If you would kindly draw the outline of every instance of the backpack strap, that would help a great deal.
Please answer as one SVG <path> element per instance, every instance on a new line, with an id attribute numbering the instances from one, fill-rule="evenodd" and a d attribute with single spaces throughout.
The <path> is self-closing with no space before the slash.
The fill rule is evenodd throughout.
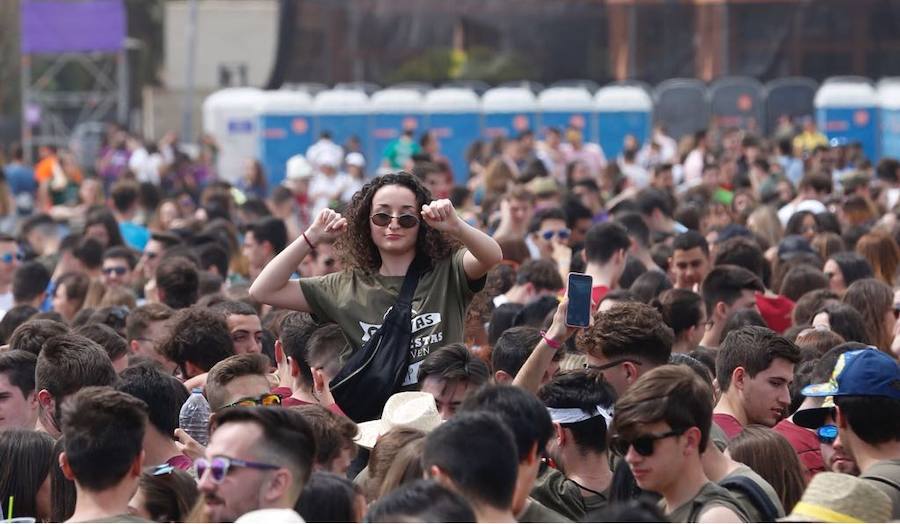
<path id="1" fill-rule="evenodd" d="M 730 491 L 738 491 L 746 495 L 752 504 L 761 514 L 765 522 L 775 522 L 779 517 L 779 511 L 759 485 L 750 478 L 743 475 L 736 475 L 728 477 L 720 482 L 719 485 Z"/>
<path id="2" fill-rule="evenodd" d="M 866 480 L 873 480 L 890 486 L 900 492 L 900 485 L 894 480 L 887 477 L 882 476 L 878 475 L 867 475 L 860 477 Z"/>

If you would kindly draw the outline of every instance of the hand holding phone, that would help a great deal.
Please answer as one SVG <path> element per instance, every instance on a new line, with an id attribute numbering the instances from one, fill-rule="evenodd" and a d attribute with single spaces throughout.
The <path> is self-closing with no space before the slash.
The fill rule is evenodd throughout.
<path id="1" fill-rule="evenodd" d="M 566 325 L 570 327 L 585 328 L 589 326 L 591 314 L 592 284 L 592 278 L 590 275 L 578 273 L 569 273 L 568 278 L 567 294 L 568 300 L 566 319 Z"/>

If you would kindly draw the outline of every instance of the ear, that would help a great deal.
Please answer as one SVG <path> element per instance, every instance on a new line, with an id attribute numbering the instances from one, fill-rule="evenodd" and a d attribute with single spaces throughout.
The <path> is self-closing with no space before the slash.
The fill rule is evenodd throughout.
<path id="1" fill-rule="evenodd" d="M 724 302 L 717 302 L 714 308 L 714 318 L 720 319 L 724 319 L 728 316 L 728 312 L 729 306 Z"/>
<path id="2" fill-rule="evenodd" d="M 566 432 L 565 428 L 563 428 L 561 424 L 554 422 L 553 424 L 556 437 L 558 445 L 562 446 L 566 444 L 568 440 L 568 436 Z"/>
<path id="3" fill-rule="evenodd" d="M 271 501 L 276 501 L 282 498 L 287 491 L 290 490 L 293 483 L 293 474 L 285 467 L 275 471 L 270 479 L 268 488 L 263 497 Z"/>
<path id="4" fill-rule="evenodd" d="M 165 303 L 166 298 L 165 291 L 157 286 L 156 290 L 157 300 L 160 303 Z"/>
<path id="5" fill-rule="evenodd" d="M 282 363 L 286 363 L 285 356 L 283 350 L 283 346 L 280 339 L 276 339 L 274 345 L 275 358 L 276 362 L 280 364 Z"/>
<path id="6" fill-rule="evenodd" d="M 129 343 L 129 350 L 130 354 L 135 355 L 133 354 L 138 354 L 140 350 L 140 346 L 138 341 L 136 340 L 131 340 Z"/>
<path id="7" fill-rule="evenodd" d="M 687 444 L 685 451 L 689 450 L 694 449 L 699 453 L 700 442 L 702 438 L 702 435 L 698 427 L 692 427 L 685 432 L 683 436 L 686 440 Z"/>
<path id="8" fill-rule="evenodd" d="M 44 409 L 52 412 L 54 407 L 53 404 L 54 400 L 52 395 L 46 389 L 42 389 L 36 394 L 38 401 L 39 405 Z"/>
<path id="9" fill-rule="evenodd" d="M 731 375 L 731 386 L 733 386 L 739 390 L 743 390 L 744 386 L 744 382 L 747 377 L 746 371 L 743 367 L 737 366 L 733 371 Z"/>
<path id="10" fill-rule="evenodd" d="M 75 477 L 69 464 L 67 456 L 64 450 L 59 457 L 59 465 L 65 478 L 70 481 L 75 481 Z"/>
<path id="11" fill-rule="evenodd" d="M 540 456 L 537 444 L 537 441 L 531 445 L 528 455 L 525 460 L 526 464 L 530 466 L 534 465 L 536 463 L 540 460 Z"/>
<path id="12" fill-rule="evenodd" d="M 287 361 L 290 368 L 291 378 L 296 377 L 300 375 L 300 371 L 299 366 L 294 358 L 288 357 Z"/>
<path id="13" fill-rule="evenodd" d="M 586 252 L 583 248 L 579 253 L 580 253 L 580 256 L 583 263 L 587 264 Z"/>
<path id="14" fill-rule="evenodd" d="M 139 454 L 134 460 L 129 470 L 130 474 L 135 477 L 140 477 L 142 473 L 145 456 L 145 452 L 143 449 Z"/>
<path id="15" fill-rule="evenodd" d="M 628 384 L 632 384 L 637 380 L 638 376 L 638 370 L 634 363 L 630 362 L 625 362 L 622 366 L 625 371 L 625 379 Z"/>
<path id="16" fill-rule="evenodd" d="M 512 382 L 514 379 L 514 377 L 505 371 L 499 370 L 494 373 L 494 379 L 495 383 L 502 384 L 506 384 Z"/>
<path id="17" fill-rule="evenodd" d="M 327 379 L 324 373 L 321 368 L 316 369 L 312 369 L 313 385 L 314 391 L 320 391 L 324 390 L 327 385 Z"/>

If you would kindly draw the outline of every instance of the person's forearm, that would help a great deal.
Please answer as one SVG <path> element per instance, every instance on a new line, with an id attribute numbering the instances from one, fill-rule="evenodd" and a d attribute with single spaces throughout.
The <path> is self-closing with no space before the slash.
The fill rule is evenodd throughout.
<path id="1" fill-rule="evenodd" d="M 531 353 L 513 380 L 513 385 L 520 387 L 532 393 L 537 394 L 541 384 L 541 380 L 550 365 L 557 350 L 553 349 L 543 338 Z"/>
<path id="2" fill-rule="evenodd" d="M 249 292 L 256 299 L 265 302 L 265 295 L 279 291 L 286 285 L 298 266 L 311 251 L 310 246 L 302 234 L 283 250 L 264 267 L 251 286 Z M 310 241 L 314 244 L 319 240 L 308 230 L 306 234 Z"/>
<path id="3" fill-rule="evenodd" d="M 501 261 L 503 256 L 502 251 L 498 243 L 492 238 L 485 233 L 475 228 L 467 223 L 463 222 L 463 224 L 455 238 L 460 241 L 478 262 L 489 269 L 497 264 Z"/>

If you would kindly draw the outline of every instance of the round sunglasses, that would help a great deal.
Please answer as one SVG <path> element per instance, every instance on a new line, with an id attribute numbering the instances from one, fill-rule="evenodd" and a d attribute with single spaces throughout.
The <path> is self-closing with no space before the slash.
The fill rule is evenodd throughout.
<path id="1" fill-rule="evenodd" d="M 382 212 L 372 214 L 371 219 L 373 224 L 379 227 L 385 227 L 389 225 L 392 220 L 396 218 L 399 225 L 405 229 L 415 228 L 420 222 L 419 218 L 411 214 L 404 214 L 399 216 L 395 216 Z"/>
<path id="2" fill-rule="evenodd" d="M 269 393 L 258 397 L 250 397 L 242 398 L 232 403 L 227 405 L 222 408 L 239 407 L 269 406 L 274 406 L 281 405 L 281 397 L 273 393 Z"/>
<path id="3" fill-rule="evenodd" d="M 659 434 L 652 434 L 642 435 L 633 439 L 626 439 L 619 436 L 614 436 L 610 441 L 610 449 L 619 456 L 625 456 L 631 447 L 639 454 L 646 457 L 652 456 L 655 450 L 655 445 L 656 441 L 675 436 L 681 436 L 687 429 L 676 429 L 665 433 Z"/>
<path id="4" fill-rule="evenodd" d="M 836 425 L 831 424 L 827 424 L 820 427 L 816 430 L 816 435 L 820 443 L 827 444 L 833 444 L 836 439 L 838 435 L 838 429 Z"/>
<path id="5" fill-rule="evenodd" d="M 227 476 L 230 470 L 235 467 L 241 467 L 262 470 L 278 470 L 280 466 L 237 459 L 224 456 L 217 456 L 209 460 L 201 458 L 195 460 L 194 464 L 196 468 L 197 478 L 202 479 L 207 470 L 211 473 L 212 479 L 217 484 L 222 482 Z"/>

